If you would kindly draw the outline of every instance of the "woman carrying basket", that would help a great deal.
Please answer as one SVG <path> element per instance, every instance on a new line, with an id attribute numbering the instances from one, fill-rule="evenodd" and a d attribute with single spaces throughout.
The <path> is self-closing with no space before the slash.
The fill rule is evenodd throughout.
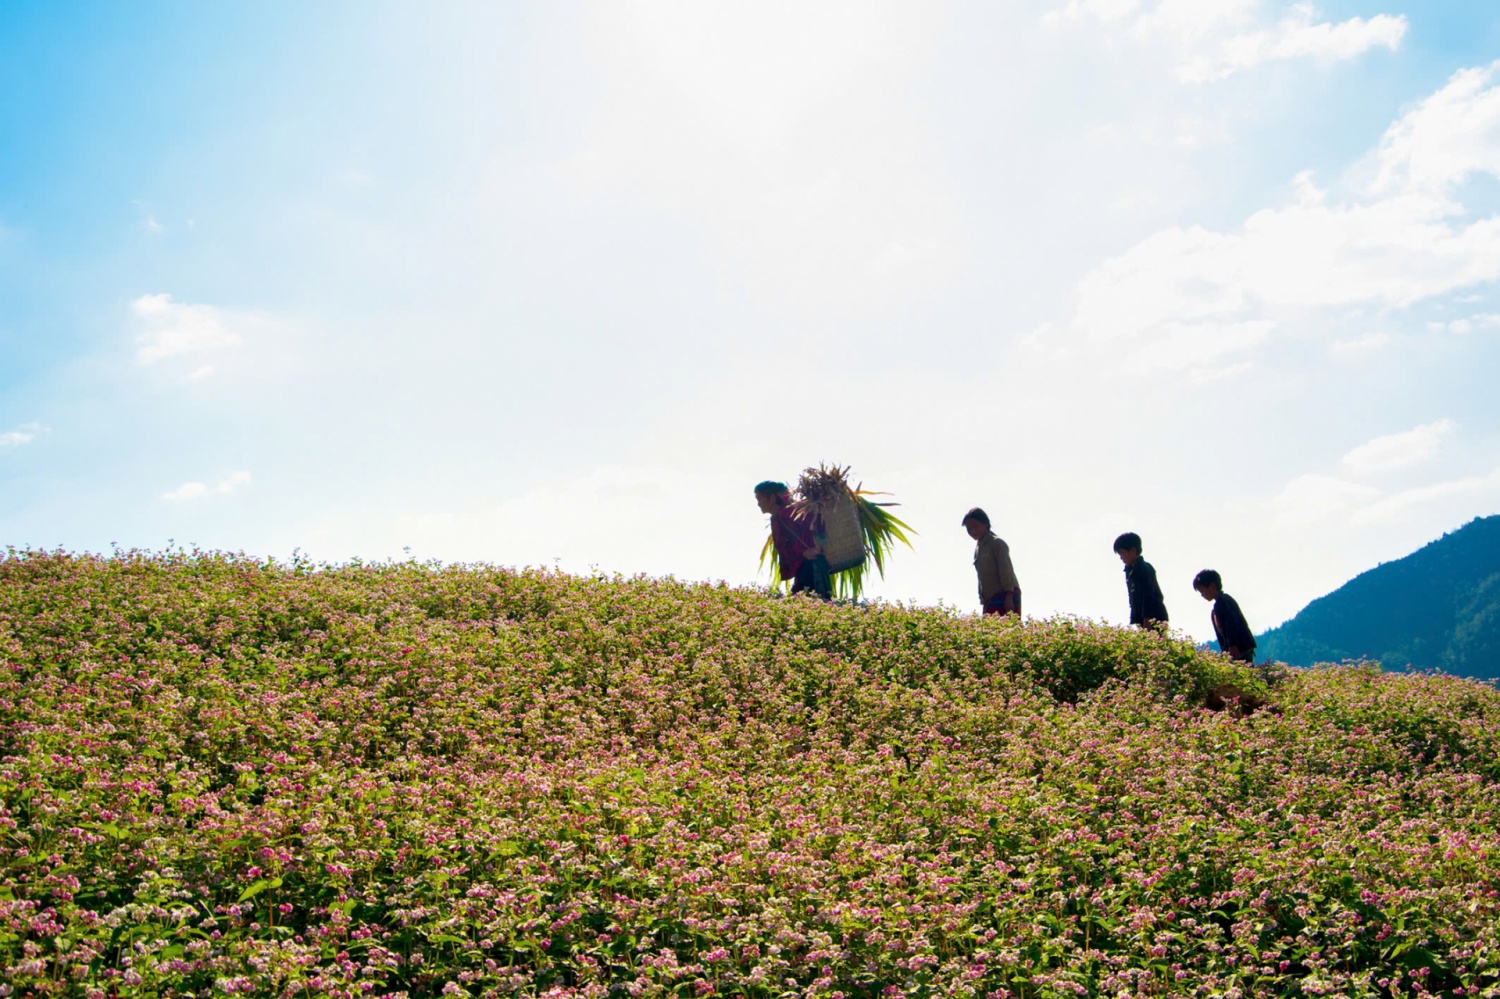
<path id="1" fill-rule="evenodd" d="M 801 517 L 793 510 L 790 492 L 786 484 L 768 479 L 756 485 L 754 491 L 760 511 L 771 516 L 771 537 L 779 564 L 780 578 L 792 581 L 791 593 L 810 591 L 826 601 L 832 597 L 832 581 L 828 563 L 816 538 L 821 525 L 816 522 L 816 513 L 810 510 L 800 511 Z"/>

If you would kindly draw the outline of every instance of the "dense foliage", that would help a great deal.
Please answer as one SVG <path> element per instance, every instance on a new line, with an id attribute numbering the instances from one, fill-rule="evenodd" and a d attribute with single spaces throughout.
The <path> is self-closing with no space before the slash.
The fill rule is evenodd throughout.
<path id="1" fill-rule="evenodd" d="M 1500 679 L 1500 516 L 1479 518 L 1407 556 L 1363 573 L 1334 592 L 1312 602 L 1290 621 L 1261 637 L 1259 655 L 1298 665 L 1358 659 L 1380 661 L 1387 669 L 1441 669 L 1458 675 Z"/>
<path id="2" fill-rule="evenodd" d="M 1025 623 L 898 607 L 853 608 L 717 586 L 414 564 L 318 567 L 195 553 L 93 557 L 27 551 L 0 561 L 0 995 L 180 995 L 933 996 L 1495 994 L 1500 962 L 1500 692 L 1475 682 L 1348 668 L 1290 673 L 1268 691 L 1237 665 L 1182 642 L 1070 620 Z M 1236 689 L 1273 701 L 1249 716 L 1201 706 Z"/>

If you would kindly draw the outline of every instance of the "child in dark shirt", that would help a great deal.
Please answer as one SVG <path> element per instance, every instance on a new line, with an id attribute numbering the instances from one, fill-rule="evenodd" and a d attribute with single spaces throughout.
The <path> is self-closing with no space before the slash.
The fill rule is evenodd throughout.
<path id="1" fill-rule="evenodd" d="M 1130 623 L 1164 632 L 1168 619 L 1168 614 L 1154 568 L 1141 557 L 1142 541 L 1139 535 L 1134 532 L 1128 532 L 1119 536 L 1114 543 L 1114 550 L 1124 564 L 1130 608 Z"/>
<path id="2" fill-rule="evenodd" d="M 1253 664 L 1256 640 L 1237 602 L 1222 590 L 1222 582 L 1219 573 L 1209 568 L 1198 572 L 1193 581 L 1193 586 L 1205 600 L 1214 601 L 1211 616 L 1216 635 L 1221 651 L 1233 659 Z"/>

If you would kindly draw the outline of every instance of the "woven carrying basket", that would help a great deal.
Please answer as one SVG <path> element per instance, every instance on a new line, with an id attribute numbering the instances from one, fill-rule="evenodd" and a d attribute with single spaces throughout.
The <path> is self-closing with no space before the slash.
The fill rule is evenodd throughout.
<path id="1" fill-rule="evenodd" d="M 824 532 L 822 544 L 830 572 L 834 573 L 855 568 L 863 564 L 867 558 L 864 537 L 854 499 L 846 495 L 819 504 L 819 512 L 822 519 Z"/>

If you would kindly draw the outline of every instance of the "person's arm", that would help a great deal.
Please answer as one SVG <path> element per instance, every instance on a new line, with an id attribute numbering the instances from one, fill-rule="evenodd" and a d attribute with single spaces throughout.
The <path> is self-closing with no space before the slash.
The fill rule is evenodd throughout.
<path id="1" fill-rule="evenodd" d="M 1003 542 L 997 540 L 992 546 L 997 575 L 1002 591 L 1002 611 L 1007 613 L 1015 610 L 1015 591 L 1018 587 L 1012 562 L 1009 555 L 1008 546 Z"/>
<path id="2" fill-rule="evenodd" d="M 1147 563 L 1141 564 L 1146 570 L 1146 578 L 1140 581 L 1144 583 L 1143 592 L 1144 601 L 1147 605 L 1144 615 L 1148 621 L 1167 622 L 1168 616 L 1165 606 L 1164 599 L 1154 568 Z"/>
<path id="3" fill-rule="evenodd" d="M 1236 601 L 1231 597 L 1226 597 L 1224 601 L 1227 605 L 1222 621 L 1226 637 L 1235 655 L 1255 648 L 1255 640 L 1251 629 Z"/>
<path id="4" fill-rule="evenodd" d="M 777 514 L 784 527 L 788 549 L 796 552 L 799 559 L 815 557 L 821 550 L 818 545 L 815 536 L 817 524 L 812 518 L 813 514 L 800 510 L 797 515 L 784 507 Z"/>

